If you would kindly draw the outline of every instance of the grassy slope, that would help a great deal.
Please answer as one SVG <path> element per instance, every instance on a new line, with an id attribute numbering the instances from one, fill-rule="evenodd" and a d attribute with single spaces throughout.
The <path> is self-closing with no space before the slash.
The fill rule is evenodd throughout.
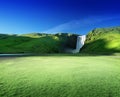
<path id="1" fill-rule="evenodd" d="M 50 56 L 52 57 L 47 56 L 41 57 L 37 56 L 39 57 L 27 57 L 4 59 L 0 59 L 0 97 L 120 97 L 120 61 L 120 57 L 118 56 L 103 56 L 89 57 L 65 56 Z"/>
<path id="2" fill-rule="evenodd" d="M 96 29 L 90 32 L 87 36 L 86 44 L 85 45 L 82 50 L 82 52 L 93 53 L 105 53 L 112 54 L 110 53 L 120 52 L 120 27 L 114 27 L 112 28 L 104 28 Z"/>
<path id="3" fill-rule="evenodd" d="M 63 49 L 65 44 L 66 42 L 68 45 L 69 46 L 74 47 L 74 45 L 76 41 L 74 41 L 74 40 L 75 37 L 76 39 L 76 35 L 63 34 L 59 35 L 59 34 L 54 35 L 50 34 L 43 34 L 35 33 L 31 33 L 31 34 L 15 35 L 8 35 L 0 34 L 0 53 L 55 53 L 62 52 Z M 71 45 L 69 45 L 67 41 L 71 39 L 70 37 L 72 37 L 73 39 L 70 41 L 73 41 L 73 44 Z M 64 45 L 62 45 L 63 43 Z"/>

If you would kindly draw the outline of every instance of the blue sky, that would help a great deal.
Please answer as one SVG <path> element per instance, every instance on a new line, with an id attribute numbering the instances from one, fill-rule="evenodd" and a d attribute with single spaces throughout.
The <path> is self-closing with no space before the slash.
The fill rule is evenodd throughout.
<path id="1" fill-rule="evenodd" d="M 116 26 L 120 26 L 120 5 L 119 7 L 120 1 L 118 0 L 0 0 L 0 33 L 5 33 L 12 34 L 10 33 L 20 34 L 24 33 L 41 32 L 51 33 L 64 32 L 68 32 L 81 34 L 85 34 L 89 32 L 91 30 L 95 28 L 106 27 Z"/>

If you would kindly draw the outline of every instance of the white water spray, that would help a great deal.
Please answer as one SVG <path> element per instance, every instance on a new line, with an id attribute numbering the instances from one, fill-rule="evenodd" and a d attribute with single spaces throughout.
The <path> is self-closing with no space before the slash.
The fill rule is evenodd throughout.
<path id="1" fill-rule="evenodd" d="M 77 38 L 76 49 L 67 49 L 66 52 L 73 53 L 79 53 L 80 49 L 82 48 L 84 44 L 86 39 L 86 35 L 81 35 L 83 36 L 78 36 Z"/>

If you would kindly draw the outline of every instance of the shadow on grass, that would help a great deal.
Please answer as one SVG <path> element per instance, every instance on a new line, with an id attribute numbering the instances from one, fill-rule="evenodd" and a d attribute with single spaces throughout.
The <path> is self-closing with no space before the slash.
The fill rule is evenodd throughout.
<path id="1" fill-rule="evenodd" d="M 21 57 L 36 56 L 56 56 L 60 57 L 65 56 L 79 56 L 77 57 L 82 56 L 82 57 L 85 56 L 97 56 L 110 55 L 114 55 L 114 53 L 120 53 L 120 50 L 115 49 L 117 48 L 111 49 L 106 48 L 106 46 L 108 43 L 107 41 L 103 39 L 101 39 L 88 43 L 86 43 L 81 50 L 80 53 L 76 54 L 64 53 L 60 53 L 59 51 L 54 53 L 54 51 L 57 51 L 52 49 L 52 48 L 48 50 L 53 50 L 50 52 L 46 52 L 48 53 L 42 52 L 43 53 L 37 52 L 38 51 L 37 50 L 41 49 L 42 51 L 42 49 L 38 47 L 34 47 L 36 46 L 34 45 L 33 44 L 34 48 L 33 50 L 37 49 L 36 51 L 36 52 L 30 53 L 33 51 L 29 52 L 25 52 L 23 51 L 22 53 L 22 49 L 19 48 L 21 52 L 17 52 L 16 50 L 15 54 L 13 53 L 8 54 L 4 54 L 4 51 L 3 54 L 0 54 L 0 57 Z M 17 43 L 21 42 L 20 43 L 28 42 L 35 39 L 36 38 L 32 38 L 24 36 L 20 36 L 12 35 L 13 36 L 5 35 L 1 35 L 0 39 L 4 41 L 5 40 L 9 38 L 11 42 L 12 39 L 13 44 L 12 42 L 10 46 L 15 45 L 20 45 Z M 44 43 L 42 44 L 45 44 L 45 40 L 48 39 L 47 41 L 49 41 L 49 45 L 51 45 L 51 42 L 55 41 L 54 40 L 53 38 L 48 35 L 48 36 L 41 38 Z M 75 45 L 76 38 L 76 36 L 72 37 L 74 38 L 69 37 L 68 40 L 72 39 L 70 40 L 74 42 Z M 66 44 L 68 45 L 66 46 L 71 46 L 71 47 L 73 46 L 74 48 L 74 45 Z M 9 45 L 7 48 L 10 49 Z M 21 48 L 23 48 L 27 45 L 23 45 L 25 46 Z M 55 44 L 54 44 L 55 46 L 57 45 Z M 46 47 L 46 45 L 43 46 Z M 65 37 L 67 37 L 66 35 Z M 74 39 L 75 41 L 73 41 Z M 71 43 L 70 41 L 69 43 Z M 31 43 L 30 45 L 32 45 Z M 2 49 L 1 47 L 0 49 Z M 46 49 L 48 49 L 47 47 Z"/>
<path id="2" fill-rule="evenodd" d="M 115 56 L 120 56 L 120 53 L 116 53 L 108 54 L 109 53 L 105 54 L 107 53 L 102 54 L 98 54 L 88 53 L 84 53 L 72 54 L 58 53 L 60 54 L 56 53 L 58 54 L 15 54 L 1 55 L 0 53 L 0 59 L 3 58 L 11 58 L 9 59 L 14 58 L 18 57 L 16 58 L 24 57 L 86 57 L 99 56 L 112 56 L 110 55 Z"/>
<path id="3" fill-rule="evenodd" d="M 3 54 L 7 53 L 10 54 L 24 53 L 26 56 L 26 53 L 44 53 L 42 54 L 49 53 L 49 54 L 56 53 L 60 53 L 64 52 L 64 49 L 67 48 L 73 48 L 73 50 L 76 46 L 77 36 L 76 34 L 72 34 L 70 35 L 67 33 L 55 34 L 33 33 L 32 34 L 20 35 L 14 35 L 0 34 L 0 53 Z"/>
<path id="4" fill-rule="evenodd" d="M 85 44 L 81 50 L 81 53 L 85 53 L 91 55 L 112 55 L 116 53 L 120 53 L 120 50 L 117 50 L 117 48 L 108 48 L 107 46 L 109 41 L 107 41 L 104 39 L 99 39 L 92 42 L 88 43 Z"/>

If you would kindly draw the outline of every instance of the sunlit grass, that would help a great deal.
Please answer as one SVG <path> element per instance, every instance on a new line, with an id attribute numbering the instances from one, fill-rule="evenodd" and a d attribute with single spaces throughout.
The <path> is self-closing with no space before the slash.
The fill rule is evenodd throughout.
<path id="1" fill-rule="evenodd" d="M 36 56 L 32 57 L 28 57 L 12 58 L 5 59 L 7 58 L 0 59 L 0 97 L 120 97 L 120 57 L 118 56 L 95 56 L 97 57 L 81 56 L 42 56 L 34 57 Z"/>

